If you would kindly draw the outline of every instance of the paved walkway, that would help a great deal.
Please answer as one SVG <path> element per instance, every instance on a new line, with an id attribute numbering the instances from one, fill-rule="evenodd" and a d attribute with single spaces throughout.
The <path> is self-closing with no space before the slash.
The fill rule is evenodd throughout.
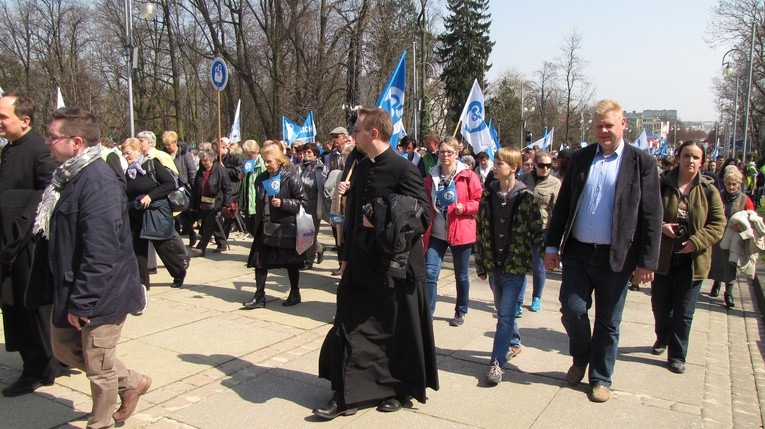
<path id="1" fill-rule="evenodd" d="M 735 309 L 727 311 L 720 298 L 708 298 L 709 283 L 704 285 L 693 325 L 686 374 L 678 375 L 668 371 L 664 358 L 649 353 L 654 339 L 649 289 L 629 293 L 621 331 L 619 355 L 613 382 L 614 393 L 609 403 L 597 404 L 587 401 L 585 384 L 570 389 L 563 379 L 571 361 L 558 310 L 559 273 L 550 275 L 541 312 L 533 313 L 526 308 L 519 322 L 525 348 L 498 386 L 490 388 L 483 383 L 496 322 L 488 284 L 471 277 L 471 309 L 462 328 L 449 327 L 455 294 L 450 262 L 443 271 L 434 327 L 438 349 L 441 391 L 429 391 L 429 402 L 394 414 L 382 414 L 371 408 L 321 424 L 325 427 L 516 427 L 521 428 L 602 427 L 635 428 L 658 427 L 762 427 L 765 404 L 765 366 L 763 362 L 763 323 L 748 283 L 738 282 Z M 309 427 L 318 423 L 309 410 L 329 400 L 329 383 L 316 377 L 319 348 L 334 316 L 336 279 L 329 274 L 336 266 L 335 255 L 328 251 L 324 263 L 312 271 L 301 273 L 303 304 L 288 308 L 280 306 L 288 292 L 286 272 L 278 269 L 268 278 L 266 310 L 240 311 L 240 303 L 251 298 L 255 288 L 253 271 L 243 267 L 250 243 L 236 242 L 230 253 L 193 260 L 185 289 L 169 289 L 171 279 L 163 269 L 153 279 L 149 307 L 143 316 L 129 318 L 117 353 L 127 365 L 154 377 L 152 387 L 124 427 L 176 428 Z M 84 427 L 90 404 L 88 379 L 76 370 L 57 379 L 57 384 L 18 398 L 0 397 L 0 428 Z M 0 350 L 0 387 L 9 384 L 20 374 L 18 353 L 8 353 Z M 530 286 L 525 299 L 530 303 Z"/>

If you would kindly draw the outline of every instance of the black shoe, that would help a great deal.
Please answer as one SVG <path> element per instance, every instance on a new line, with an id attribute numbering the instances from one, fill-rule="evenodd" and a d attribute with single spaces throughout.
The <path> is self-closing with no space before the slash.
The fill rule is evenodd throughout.
<path id="1" fill-rule="evenodd" d="M 287 300 L 282 303 L 282 306 L 288 307 L 289 306 L 293 306 L 298 304 L 301 303 L 301 296 L 299 291 L 290 291 Z"/>
<path id="2" fill-rule="evenodd" d="M 185 274 L 184 277 L 174 279 L 172 285 L 171 283 L 171 288 L 180 288 L 184 285 Z"/>
<path id="3" fill-rule="evenodd" d="M 725 304 L 727 308 L 734 308 L 735 306 L 735 304 L 733 300 L 733 296 L 732 293 L 724 293 L 724 298 Z"/>
<path id="4" fill-rule="evenodd" d="M 227 244 L 224 244 L 217 247 L 217 248 L 213 250 L 213 253 L 223 253 L 231 249 L 229 247 Z"/>
<path id="5" fill-rule="evenodd" d="M 378 405 L 377 410 L 381 412 L 395 412 L 405 407 L 411 408 L 412 404 L 408 396 L 398 396 L 396 397 L 391 397 L 384 400 Z"/>
<path id="6" fill-rule="evenodd" d="M 659 355 L 663 354 L 666 350 L 668 345 L 664 344 L 663 344 L 658 341 L 656 341 L 652 347 L 651 353 L 655 355 Z"/>
<path id="7" fill-rule="evenodd" d="M 31 393 L 38 388 L 42 386 L 49 386 L 55 383 L 55 379 L 53 378 L 43 377 L 41 378 L 22 375 L 14 382 L 2 390 L 2 394 L 7 397 L 14 397 L 23 395 L 29 393 Z"/>
<path id="8" fill-rule="evenodd" d="M 454 318 L 449 322 L 450 326 L 458 327 L 463 325 L 464 323 L 464 317 L 462 313 L 458 312 L 456 312 Z"/>
<path id="9" fill-rule="evenodd" d="M 313 268 L 313 264 L 307 262 L 306 261 L 300 269 L 301 270 L 311 270 Z"/>
<path id="10" fill-rule="evenodd" d="M 323 419 L 327 420 L 331 420 L 339 416 L 349 416 L 355 414 L 357 411 L 357 409 L 348 407 L 345 405 L 340 405 L 337 401 L 333 399 L 328 402 L 324 407 L 318 408 L 312 410 L 313 414 Z"/>
<path id="11" fill-rule="evenodd" d="M 157 269 L 156 267 L 154 268 L 150 268 L 147 270 L 149 274 L 157 274 Z"/>
<path id="12" fill-rule="evenodd" d="M 260 308 L 265 308 L 266 305 L 265 294 L 266 293 L 258 291 L 255 294 L 253 298 L 250 302 L 246 302 L 242 304 L 244 309 L 248 310 Z"/>
<path id="13" fill-rule="evenodd" d="M 714 282 L 711 290 L 709 295 L 711 296 L 709 297 L 718 297 L 721 288 L 721 284 L 718 282 Z"/>
<path id="14" fill-rule="evenodd" d="M 324 256 L 324 249 L 320 250 L 322 251 L 317 252 L 317 257 L 316 262 L 317 264 L 321 264 L 323 262 Z"/>
<path id="15" fill-rule="evenodd" d="M 631 283 L 629 287 L 628 287 L 630 291 L 639 291 L 640 289 L 640 285 L 635 283 Z"/>
<path id="16" fill-rule="evenodd" d="M 681 374 L 685 372 L 685 366 L 684 362 L 677 360 L 669 362 L 669 370 L 675 373 Z"/>

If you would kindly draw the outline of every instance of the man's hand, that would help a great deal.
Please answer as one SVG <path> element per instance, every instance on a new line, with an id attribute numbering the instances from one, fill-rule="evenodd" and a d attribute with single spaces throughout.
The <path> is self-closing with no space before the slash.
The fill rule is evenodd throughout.
<path id="1" fill-rule="evenodd" d="M 271 205 L 276 208 L 282 207 L 281 206 L 281 202 L 282 204 L 281 198 L 275 197 L 271 199 Z"/>
<path id="2" fill-rule="evenodd" d="M 343 275 L 346 268 L 347 262 L 348 261 L 340 261 L 340 268 L 339 273 L 340 271 L 340 277 L 342 278 Z"/>
<path id="3" fill-rule="evenodd" d="M 90 324 L 90 320 L 86 317 L 80 317 L 69 313 L 67 317 L 69 323 L 78 330 L 81 330 L 83 326 Z"/>
<path id="4" fill-rule="evenodd" d="M 464 211 L 464 207 L 461 203 L 457 203 L 455 207 L 455 212 L 457 215 L 461 215 Z"/>
<path id="5" fill-rule="evenodd" d="M 488 279 L 486 274 L 481 274 L 477 276 L 480 278 L 478 279 L 484 280 Z"/>
<path id="6" fill-rule="evenodd" d="M 634 273 L 634 279 L 639 283 L 643 283 L 652 282 L 654 279 L 654 272 L 645 268 L 637 267 Z"/>
<path id="7" fill-rule="evenodd" d="M 343 195 L 346 193 L 350 186 L 350 181 L 342 181 L 337 184 L 337 190 L 339 195 Z"/>
<path id="8" fill-rule="evenodd" d="M 544 266 L 547 271 L 552 271 L 559 267 L 559 256 L 557 252 L 555 253 L 546 253 L 544 257 Z"/>

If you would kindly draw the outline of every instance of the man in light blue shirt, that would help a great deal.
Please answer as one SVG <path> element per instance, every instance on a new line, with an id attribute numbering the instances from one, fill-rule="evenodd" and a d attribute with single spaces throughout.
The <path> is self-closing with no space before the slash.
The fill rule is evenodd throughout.
<path id="1" fill-rule="evenodd" d="M 614 369 L 619 337 L 619 328 L 625 301 L 628 281 L 634 269 L 636 280 L 642 282 L 651 281 L 657 265 L 661 233 L 662 209 L 655 160 L 644 152 L 624 143 L 623 134 L 626 123 L 621 106 L 613 100 L 602 100 L 596 105 L 595 126 L 598 145 L 591 145 L 574 153 L 562 183 L 558 199 L 547 227 L 545 265 L 548 270 L 558 268 L 559 252 L 563 265 L 560 295 L 562 321 L 569 337 L 569 347 L 574 363 L 567 372 L 566 381 L 575 386 L 582 380 L 589 365 L 590 400 L 603 403 L 610 398 L 611 377 Z M 588 311 L 593 303 L 594 293 L 595 321 L 591 327 Z"/>

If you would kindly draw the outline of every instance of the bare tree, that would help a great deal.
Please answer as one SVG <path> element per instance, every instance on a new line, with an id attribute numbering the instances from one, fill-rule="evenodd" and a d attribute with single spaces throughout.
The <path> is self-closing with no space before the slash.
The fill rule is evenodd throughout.
<path id="1" fill-rule="evenodd" d="M 565 36 L 563 45 L 560 49 L 560 55 L 556 61 L 562 83 L 563 101 L 563 113 L 564 141 L 569 142 L 570 132 L 573 123 L 579 121 L 575 118 L 576 112 L 580 112 L 591 99 L 593 91 L 590 84 L 587 80 L 584 70 L 588 63 L 581 55 L 582 45 L 582 39 L 577 30 L 573 30 Z"/>

